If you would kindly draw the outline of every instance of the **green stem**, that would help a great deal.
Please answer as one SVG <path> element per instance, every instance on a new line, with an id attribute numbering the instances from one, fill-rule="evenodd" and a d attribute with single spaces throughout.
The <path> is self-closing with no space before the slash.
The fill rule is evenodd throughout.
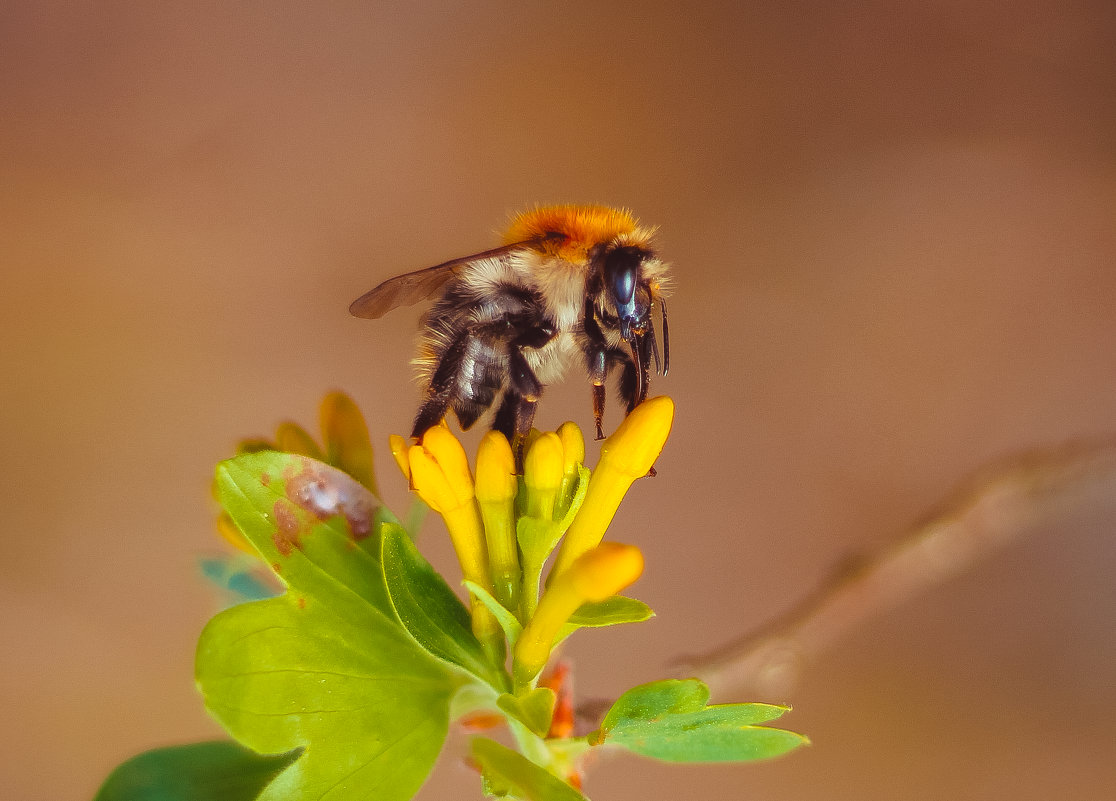
<path id="1" fill-rule="evenodd" d="M 533 616 L 537 607 L 539 599 L 543 562 L 532 560 L 525 554 L 525 563 L 523 567 L 523 584 L 520 596 L 520 622 L 525 626 Z"/>

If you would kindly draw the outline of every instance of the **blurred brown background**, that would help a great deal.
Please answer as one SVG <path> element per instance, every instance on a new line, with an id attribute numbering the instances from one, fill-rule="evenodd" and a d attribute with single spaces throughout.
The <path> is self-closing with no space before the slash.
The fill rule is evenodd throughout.
<path id="1" fill-rule="evenodd" d="M 606 696 L 666 674 L 670 657 L 711 647 L 792 607 L 842 558 L 901 533 L 977 466 L 1024 448 L 1116 432 L 1116 4 L 1095 2 L 861 4 L 495 3 L 5 3 L 0 12 L 1 435 L 7 448 L 0 583 L 3 664 L 0 798 L 23 801 L 88 798 L 115 763 L 147 747 L 220 736 L 192 688 L 194 638 L 217 603 L 197 572 L 198 556 L 219 551 L 207 496 L 212 467 L 243 434 L 266 433 L 285 416 L 313 426 L 319 397 L 333 387 L 353 393 L 379 436 L 406 431 L 418 397 L 408 366 L 418 311 L 400 311 L 377 323 L 349 318 L 346 304 L 384 277 L 491 246 L 510 213 L 537 202 L 600 202 L 627 206 L 661 230 L 661 250 L 676 266 L 672 374 L 654 385 L 678 399 L 678 421 L 655 481 L 637 485 L 611 536 L 643 545 L 650 567 L 635 592 L 659 612 L 654 622 L 573 641 L 581 693 Z M 1102 797 L 1116 785 L 1116 503 L 1100 494 L 1056 514 L 1008 551 L 859 629 L 810 667 L 786 699 L 796 707 L 786 724 L 812 736 L 812 748 L 768 765 L 679 768 L 621 758 L 597 766 L 586 788 L 596 801 L 669 798 L 882 799 Z M 543 402 L 540 423 L 591 422 L 589 392 L 576 374 Z M 419 798 L 480 798 L 477 780 L 448 754 Z M 399 507 L 406 497 L 382 448 L 381 480 Z M 442 538 L 431 523 L 422 545 L 448 565 Z"/>

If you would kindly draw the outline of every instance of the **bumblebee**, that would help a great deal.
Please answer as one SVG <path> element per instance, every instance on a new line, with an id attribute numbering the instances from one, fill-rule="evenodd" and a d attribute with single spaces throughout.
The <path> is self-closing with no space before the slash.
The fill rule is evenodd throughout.
<path id="1" fill-rule="evenodd" d="M 537 208 L 515 216 L 499 247 L 388 279 L 353 302 L 348 310 L 356 317 L 377 319 L 392 309 L 438 296 L 424 319 L 416 365 L 423 388 L 423 400 L 415 418 L 411 436 L 419 437 L 452 410 L 465 431 L 493 406 L 497 407 L 492 427 L 511 438 L 529 432 L 543 387 L 559 379 L 569 363 L 580 361 L 590 378 L 597 439 L 601 439 L 606 380 L 614 370 L 619 372 L 618 391 L 628 413 L 647 396 L 652 359 L 657 373 L 665 375 L 669 367 L 669 339 L 664 295 L 669 268 L 650 246 L 655 229 L 641 227 L 629 211 L 593 205 L 558 205 Z M 662 358 L 651 314 L 655 305 L 662 311 Z"/>

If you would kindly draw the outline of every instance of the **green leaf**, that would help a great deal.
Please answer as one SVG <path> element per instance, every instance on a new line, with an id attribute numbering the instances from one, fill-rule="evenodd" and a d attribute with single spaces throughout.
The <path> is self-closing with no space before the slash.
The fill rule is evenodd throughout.
<path id="1" fill-rule="evenodd" d="M 580 464 L 577 466 L 578 476 L 578 483 L 567 507 L 559 523 L 560 528 L 563 533 L 569 528 L 581 507 L 586 496 L 589 481 L 592 471 Z"/>
<path id="2" fill-rule="evenodd" d="M 526 597 L 523 601 L 524 607 L 524 619 L 529 618 L 533 613 L 539 594 L 543 566 L 547 558 L 560 540 L 565 530 L 560 523 L 533 517 L 522 516 L 516 522 L 517 540 L 520 546 L 523 575 L 522 582 L 522 591 Z"/>
<path id="3" fill-rule="evenodd" d="M 215 741 L 156 749 L 136 756 L 119 765 L 108 777 L 96 795 L 94 801 L 251 801 L 282 770 L 298 756 L 297 752 L 272 756 L 259 755 L 230 741 Z"/>
<path id="4" fill-rule="evenodd" d="M 219 501 L 247 539 L 284 584 L 294 589 L 319 586 L 322 582 L 347 589 L 391 618 L 395 618 L 380 565 L 380 509 L 371 493 L 345 473 L 304 456 L 266 451 L 242 455 L 217 465 L 216 478 Z"/>
<path id="5" fill-rule="evenodd" d="M 417 540 L 422 524 L 430 509 L 421 499 L 416 496 L 412 501 L 403 520 L 401 522 L 405 530 L 409 533 L 413 540 Z"/>
<path id="6" fill-rule="evenodd" d="M 382 532 L 384 526 L 389 525 L 401 526 L 399 519 L 388 509 L 384 506 L 378 506 L 373 515 L 372 530 L 376 532 Z M 357 544 L 371 555 L 375 561 L 379 562 L 381 555 L 381 545 L 379 536 L 358 539 Z"/>
<path id="7" fill-rule="evenodd" d="M 553 550 L 565 531 L 558 522 L 539 518 L 523 516 L 517 520 L 517 539 L 525 560 L 542 564 Z"/>
<path id="8" fill-rule="evenodd" d="M 317 800 L 329 793 L 329 801 L 356 801 L 368 798 L 403 801 L 414 794 L 430 770 L 446 736 L 451 702 L 459 689 L 470 681 L 462 671 L 432 656 L 401 626 L 391 605 L 380 560 L 354 540 L 381 536 L 374 526 L 371 494 L 345 474 L 305 457 L 269 452 L 241 456 L 218 467 L 219 497 L 235 523 L 289 587 L 282 597 L 240 605 L 219 614 L 204 628 L 198 645 L 196 677 L 208 709 L 238 741 L 261 753 L 281 753 L 304 747 L 303 755 L 264 789 L 259 801 Z"/>
<path id="9" fill-rule="evenodd" d="M 583 604 L 570 618 L 570 623 L 579 627 L 600 627 L 644 621 L 654 616 L 654 612 L 642 601 L 619 595 L 615 595 L 601 602 Z"/>
<path id="10" fill-rule="evenodd" d="M 616 700 L 604 719 L 600 730 L 602 735 L 607 735 L 614 725 L 629 720 L 651 720 L 665 715 L 699 711 L 705 707 L 709 697 L 708 687 L 698 679 L 672 680 L 658 681 L 635 687 L 627 691 Z"/>
<path id="11" fill-rule="evenodd" d="M 603 627 L 644 621 L 654 616 L 654 612 L 643 602 L 620 595 L 615 595 L 601 602 L 583 604 L 560 629 L 555 640 L 555 646 L 580 628 L 587 627 Z"/>
<path id="12" fill-rule="evenodd" d="M 397 525 L 388 525 L 382 529 L 382 562 L 390 597 L 400 621 L 417 642 L 431 654 L 463 668 L 499 690 L 506 689 L 507 679 L 503 671 L 489 661 L 481 645 L 472 632 L 469 612 L 442 578 L 420 554 L 404 529 Z"/>
<path id="13" fill-rule="evenodd" d="M 522 626 L 514 615 L 509 611 L 490 593 L 484 588 L 469 580 L 464 580 L 463 583 L 469 591 L 491 611 L 503 630 L 509 648 L 513 649 L 518 638 L 522 631 Z"/>
<path id="14" fill-rule="evenodd" d="M 804 736 L 788 731 L 756 725 L 780 717 L 788 708 L 766 704 L 731 704 L 706 706 L 709 694 L 707 686 L 695 679 L 659 681 L 633 688 L 620 697 L 606 715 L 599 731 L 588 736 L 592 745 L 606 744 L 619 746 L 641 755 L 671 762 L 726 762 L 751 761 L 778 756 L 808 742 Z"/>
<path id="15" fill-rule="evenodd" d="M 497 700 L 497 706 L 506 713 L 519 720 L 533 733 L 540 737 L 545 737 L 550 729 L 556 698 L 555 692 L 550 688 L 538 687 L 522 696 L 503 694 Z"/>
<path id="16" fill-rule="evenodd" d="M 527 801 L 586 801 L 586 797 L 566 783 L 516 752 L 488 739 L 475 737 L 471 745 L 473 758 L 481 765 L 485 778 L 486 791 L 493 795 L 514 795 Z"/>

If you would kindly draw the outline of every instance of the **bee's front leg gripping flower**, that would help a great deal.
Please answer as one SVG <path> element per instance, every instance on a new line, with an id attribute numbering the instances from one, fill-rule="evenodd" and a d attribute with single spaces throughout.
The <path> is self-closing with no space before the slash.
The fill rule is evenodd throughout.
<path id="1" fill-rule="evenodd" d="M 513 662 L 513 674 L 517 690 L 527 689 L 545 666 L 549 658 L 552 646 L 561 628 L 583 603 L 603 601 L 636 581 L 643 571 L 644 561 L 640 550 L 634 546 L 608 542 L 598 545 L 580 556 L 569 568 L 554 579 L 545 591 L 533 616 L 523 630 L 516 644 Z"/>
<path id="2" fill-rule="evenodd" d="M 662 450 L 671 429 L 674 413 L 674 403 L 669 396 L 659 396 L 644 401 L 629 414 L 612 435 L 603 442 L 599 461 L 591 476 L 584 501 L 565 536 L 550 575 L 552 581 L 571 566 L 576 559 L 599 543 L 627 491 L 635 480 L 648 474 Z"/>
<path id="3" fill-rule="evenodd" d="M 461 444 L 445 426 L 434 426 L 425 433 L 420 443 L 406 449 L 405 468 L 398 442 L 392 442 L 393 453 L 410 480 L 412 488 L 428 505 L 442 516 L 459 560 L 463 577 L 491 591 L 488 556 L 480 512 L 475 497 L 475 489 L 466 454 Z M 502 636 L 497 621 L 482 603 L 474 599 L 472 606 L 473 630 L 480 641 L 498 658 L 497 642 Z"/>

